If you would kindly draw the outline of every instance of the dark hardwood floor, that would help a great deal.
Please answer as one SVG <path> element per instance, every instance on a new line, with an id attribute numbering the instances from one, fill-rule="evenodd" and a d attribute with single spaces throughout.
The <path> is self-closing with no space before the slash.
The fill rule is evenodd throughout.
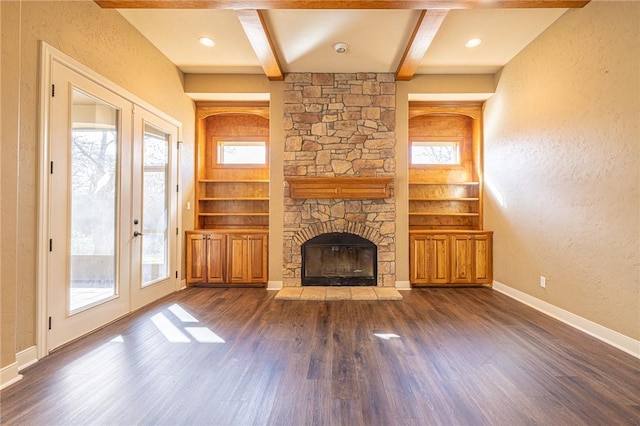
<path id="1" fill-rule="evenodd" d="M 24 379 L 0 393 L 2 425 L 131 425 L 135 424 L 198 425 L 613 425 L 640 424 L 640 361 L 489 289 L 417 289 L 404 293 L 404 301 L 275 301 L 274 292 L 258 289 L 191 288 L 178 293 L 59 350 L 23 372 Z"/>

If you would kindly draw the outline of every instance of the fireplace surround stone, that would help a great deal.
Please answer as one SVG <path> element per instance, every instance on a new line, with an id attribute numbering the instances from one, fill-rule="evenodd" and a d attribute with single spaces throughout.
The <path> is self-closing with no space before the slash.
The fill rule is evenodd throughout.
<path id="1" fill-rule="evenodd" d="M 341 74 L 291 73 L 284 78 L 284 117 L 285 121 L 284 178 L 315 177 L 395 177 L 395 99 L 396 85 L 392 73 L 347 73 Z M 371 241 L 378 247 L 377 270 L 377 287 L 395 287 L 395 225 L 396 213 L 393 180 L 389 185 L 389 196 L 385 198 L 355 199 L 295 199 L 290 197 L 289 188 L 285 185 L 283 241 L 283 287 L 301 286 L 302 266 L 301 246 L 306 241 L 323 233 L 345 232 L 355 234 Z"/>

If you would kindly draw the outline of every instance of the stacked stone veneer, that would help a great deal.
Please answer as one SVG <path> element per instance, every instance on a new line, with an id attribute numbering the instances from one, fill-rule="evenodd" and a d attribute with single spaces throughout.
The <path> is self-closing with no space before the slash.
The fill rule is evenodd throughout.
<path id="1" fill-rule="evenodd" d="M 395 101 L 396 87 L 393 74 L 359 73 L 334 74 L 295 73 L 285 76 L 284 95 L 285 144 L 284 151 L 284 177 L 395 176 Z M 329 232 L 347 232 L 359 235 L 375 243 L 378 248 L 378 286 L 395 286 L 395 199 L 392 185 L 390 198 L 384 199 L 345 200 L 341 199 L 289 199 L 289 189 L 285 187 L 284 214 L 284 255 L 283 286 L 301 286 L 301 245 L 310 238 Z"/>

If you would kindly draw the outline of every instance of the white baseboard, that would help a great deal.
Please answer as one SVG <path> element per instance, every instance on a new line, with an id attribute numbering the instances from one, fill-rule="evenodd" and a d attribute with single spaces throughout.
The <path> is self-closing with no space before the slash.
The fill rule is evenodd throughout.
<path id="1" fill-rule="evenodd" d="M 35 345 L 16 354 L 16 361 L 0 370 L 0 389 L 3 389 L 21 380 L 23 377 L 19 372 L 28 367 L 34 364 L 38 361 L 37 354 L 37 349 Z"/>
<path id="2" fill-rule="evenodd" d="M 181 287 L 180 290 L 182 290 L 186 288 L 187 287 L 186 283 L 186 279 L 182 279 L 184 280 L 181 280 L 180 285 L 181 283 Z"/>
<path id="3" fill-rule="evenodd" d="M 268 281 L 267 288 L 267 290 L 281 290 L 283 287 L 283 281 Z"/>
<path id="4" fill-rule="evenodd" d="M 21 380 L 23 377 L 19 372 L 18 367 L 18 363 L 14 361 L 14 363 L 0 369 L 0 390 L 1 390 Z"/>
<path id="5" fill-rule="evenodd" d="M 412 288 L 410 282 L 411 281 L 396 281 L 396 286 L 394 287 L 398 290 L 411 290 Z"/>
<path id="6" fill-rule="evenodd" d="M 493 289 L 533 308 L 545 314 L 577 329 L 635 357 L 640 359 L 640 341 L 636 340 L 567 311 L 556 306 L 496 281 L 493 281 Z"/>
<path id="7" fill-rule="evenodd" d="M 18 365 L 18 370 L 21 371 L 30 366 L 38 362 L 37 351 L 36 345 L 26 349 L 16 354 L 16 362 Z"/>

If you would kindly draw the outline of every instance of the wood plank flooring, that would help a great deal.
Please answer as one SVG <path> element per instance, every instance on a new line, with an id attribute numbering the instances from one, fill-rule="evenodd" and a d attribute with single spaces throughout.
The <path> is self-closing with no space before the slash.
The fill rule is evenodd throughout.
<path id="1" fill-rule="evenodd" d="M 489 289 L 415 289 L 404 293 L 403 301 L 280 301 L 264 289 L 191 288 L 178 293 L 59 350 L 23 372 L 24 379 L 0 393 L 2 425 L 460 425 L 640 425 L 640 361 Z"/>

